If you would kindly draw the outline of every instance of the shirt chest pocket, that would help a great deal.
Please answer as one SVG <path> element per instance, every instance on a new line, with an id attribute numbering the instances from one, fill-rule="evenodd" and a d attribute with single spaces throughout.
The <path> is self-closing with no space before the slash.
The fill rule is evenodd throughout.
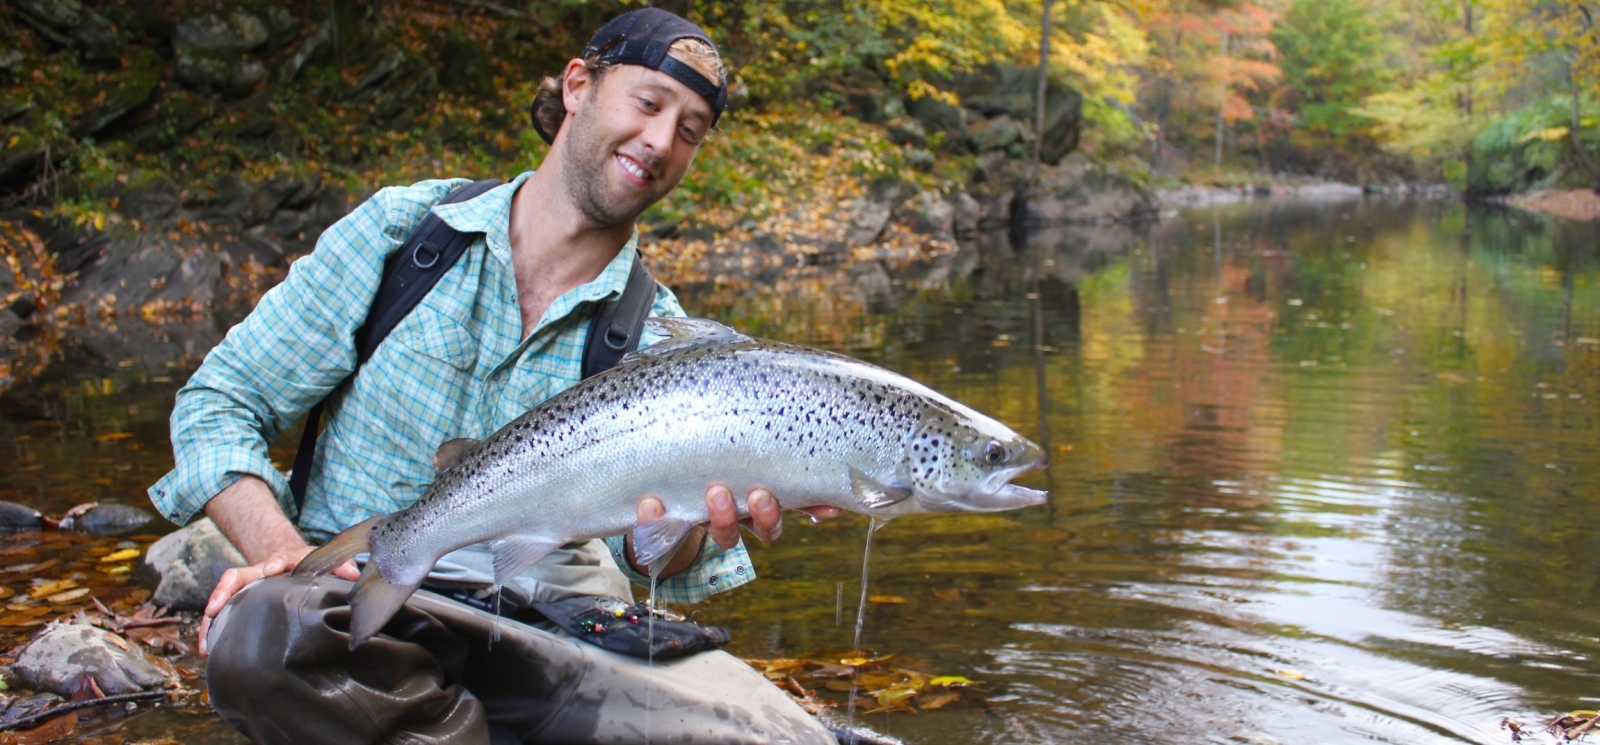
<path id="1" fill-rule="evenodd" d="M 410 352 L 443 362 L 461 372 L 470 373 L 475 366 L 478 354 L 478 346 L 475 339 L 460 322 L 439 314 L 426 314 L 433 317 L 421 318 L 396 340 Z"/>

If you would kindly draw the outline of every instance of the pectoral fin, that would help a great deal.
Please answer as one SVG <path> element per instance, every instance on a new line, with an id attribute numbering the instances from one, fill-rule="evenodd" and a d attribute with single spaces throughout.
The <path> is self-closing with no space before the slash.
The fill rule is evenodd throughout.
<path id="1" fill-rule="evenodd" d="M 494 559 L 494 583 L 498 586 L 505 585 L 528 568 L 559 548 L 561 544 L 516 536 L 512 536 L 495 541 L 491 547 Z"/>
<path id="2" fill-rule="evenodd" d="M 460 438 L 447 441 L 440 445 L 434 456 L 433 463 L 436 478 L 455 466 L 466 451 L 477 445 L 479 441 L 469 438 Z"/>
<path id="3" fill-rule="evenodd" d="M 673 554 L 676 548 L 692 527 L 691 523 L 680 518 L 662 517 L 637 524 L 633 533 L 633 546 L 634 558 L 638 564 L 650 566 L 653 574 L 658 571 Z"/>
<path id="4" fill-rule="evenodd" d="M 911 488 L 883 483 L 852 467 L 850 472 L 854 494 L 864 507 L 871 509 L 878 509 L 894 505 L 910 497 L 913 493 Z"/>

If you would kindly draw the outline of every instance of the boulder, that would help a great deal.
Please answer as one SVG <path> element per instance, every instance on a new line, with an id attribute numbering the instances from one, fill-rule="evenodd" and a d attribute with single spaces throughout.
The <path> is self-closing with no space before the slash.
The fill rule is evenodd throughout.
<path id="1" fill-rule="evenodd" d="M 952 80 L 951 85 L 959 95 L 964 106 L 990 118 L 1005 116 L 1016 120 L 1031 134 L 1036 120 L 1037 68 L 1012 65 L 988 65 Z M 1080 135 L 1083 99 L 1080 93 L 1055 81 L 1049 81 L 1047 85 L 1045 118 L 1040 147 L 1041 160 L 1053 165 L 1077 148 Z"/>
<path id="2" fill-rule="evenodd" d="M 66 45 L 71 41 L 69 34 L 77 25 L 83 10 L 81 0 L 15 0 L 13 7 L 17 10 L 17 16 L 43 36 L 57 44 Z"/>
<path id="3" fill-rule="evenodd" d="M 954 240 L 953 219 L 956 211 L 950 200 L 938 192 L 931 190 L 922 190 L 902 207 L 901 216 L 914 232 L 927 235 L 932 235 L 949 240 Z"/>
<path id="4" fill-rule="evenodd" d="M 920 148 L 926 146 L 926 130 L 919 120 L 909 117 L 902 117 L 890 122 L 888 126 L 888 134 L 890 141 L 897 145 L 910 145 Z"/>
<path id="5" fill-rule="evenodd" d="M 1030 225 L 1103 223 L 1133 220 L 1152 217 L 1159 213 L 1159 203 L 1156 197 L 1142 185 L 1126 175 L 1100 166 L 1081 156 L 1066 158 L 1059 166 L 1036 168 L 1032 178 L 1019 181 L 1023 185 L 1018 195 L 1022 200 L 1020 219 Z"/>
<path id="6" fill-rule="evenodd" d="M 117 27 L 107 18 L 94 10 L 85 8 L 80 16 L 79 21 L 70 33 L 71 40 L 87 60 L 103 64 L 114 64 L 118 63 L 127 45 L 119 35 Z"/>
<path id="7" fill-rule="evenodd" d="M 27 185 L 42 168 L 46 157 L 47 148 L 42 140 L 31 132 L 24 130 L 15 131 L 8 127 L 0 131 L 0 190 L 19 191 Z"/>
<path id="8" fill-rule="evenodd" d="M 226 569 L 246 566 L 246 559 L 220 532 L 209 518 L 204 518 L 164 537 L 151 545 L 136 570 L 136 577 L 154 588 L 152 602 L 181 610 L 202 611 L 211 592 Z"/>
<path id="9" fill-rule="evenodd" d="M 176 71 L 180 80 L 193 87 L 209 90 L 238 90 L 240 81 L 253 78 L 247 89 L 265 77 L 265 67 L 257 60 L 253 66 L 247 62 L 246 53 L 266 43 L 271 36 L 268 26 L 257 16 L 238 8 L 224 11 L 212 12 L 189 18 L 177 24 L 172 39 L 176 60 Z"/>
<path id="10" fill-rule="evenodd" d="M 25 505 L 9 502 L 0 501 L 0 531 L 16 531 L 39 530 L 42 526 L 42 515 L 38 510 Z M 5 314 L 15 316 L 6 310 Z M 20 329 L 20 318 L 17 325 Z M 9 333 L 14 333 L 14 329 Z"/>
<path id="11" fill-rule="evenodd" d="M 135 109 L 148 103 L 161 81 L 162 63 L 158 56 L 147 48 L 140 48 L 132 57 L 126 69 L 117 79 L 113 86 L 105 90 L 102 103 L 81 115 L 74 126 L 74 136 L 82 137 L 97 134 Z"/>
<path id="12" fill-rule="evenodd" d="M 1001 115 L 996 118 L 981 120 L 968 127 L 968 134 L 974 151 L 981 154 L 986 152 L 1006 149 L 1013 144 L 1022 143 L 1030 139 L 1028 129 L 1016 119 L 1008 115 Z"/>
<path id="13" fill-rule="evenodd" d="M 291 83 L 307 64 L 317 58 L 322 51 L 329 46 L 335 37 L 334 29 L 330 24 L 324 23 L 319 25 L 299 43 L 296 47 L 280 64 L 277 71 L 276 80 L 280 83 Z"/>
<path id="14" fill-rule="evenodd" d="M 881 179 L 869 186 L 865 193 L 849 207 L 848 227 L 845 236 L 847 246 L 860 246 L 869 245 L 877 240 L 887 225 L 896 207 L 912 193 L 914 187 L 894 179 Z"/>
<path id="15" fill-rule="evenodd" d="M 91 676 L 100 690 L 109 695 L 132 693 L 151 688 L 176 685 L 177 681 L 157 667 L 138 648 L 103 630 L 86 624 L 53 624 L 30 643 L 18 656 L 7 677 L 20 687 L 71 696 L 74 687 L 84 675 Z"/>
<path id="16" fill-rule="evenodd" d="M 904 103 L 899 96 L 889 91 L 877 89 L 857 90 L 847 92 L 846 97 L 851 113 L 857 118 L 870 123 L 884 123 L 904 116 L 906 112 Z"/>

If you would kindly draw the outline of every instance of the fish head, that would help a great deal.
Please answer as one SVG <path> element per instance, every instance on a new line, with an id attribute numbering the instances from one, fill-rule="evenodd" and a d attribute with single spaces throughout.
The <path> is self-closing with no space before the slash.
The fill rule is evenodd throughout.
<path id="1" fill-rule="evenodd" d="M 929 410 L 910 440 L 900 475 L 912 489 L 912 498 L 921 512 L 997 512 L 1042 504 L 1049 498 L 1047 492 L 1011 484 L 1011 480 L 1028 471 L 1048 466 L 1047 455 L 1040 446 L 993 419 L 973 411 L 941 408 Z"/>

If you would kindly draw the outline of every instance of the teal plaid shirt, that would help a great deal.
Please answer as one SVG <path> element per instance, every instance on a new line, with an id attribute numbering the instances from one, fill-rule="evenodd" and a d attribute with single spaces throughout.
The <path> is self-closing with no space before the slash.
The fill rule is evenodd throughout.
<path id="1" fill-rule="evenodd" d="M 270 461 L 266 444 L 331 393 L 298 526 L 309 535 L 322 539 L 372 516 L 401 510 L 419 498 L 433 478 L 432 454 L 440 443 L 459 437 L 482 438 L 581 378 L 581 358 L 594 303 L 620 296 L 638 252 L 633 238 L 595 280 L 566 292 L 550 305 L 534 330 L 524 340 L 508 234 L 512 197 L 531 171 L 472 200 L 443 206 L 438 201 L 466 180 L 436 180 L 383 189 L 323 233 L 314 252 L 294 263 L 285 281 L 267 293 L 253 312 L 227 334 L 178 394 L 170 422 L 176 467 L 148 491 L 155 506 L 177 524 L 189 522 L 213 496 L 245 473 L 268 483 L 287 514 L 296 517 L 286 478 Z M 483 233 L 423 301 L 391 332 L 348 386 L 339 386 L 356 367 L 354 336 L 377 292 L 386 258 L 399 248 L 430 210 L 458 231 Z M 710 541 L 689 570 L 658 583 L 658 598 L 692 603 L 755 579 L 744 545 L 725 551 Z M 670 290 L 658 285 L 651 316 L 685 315 Z M 639 584 L 649 584 L 622 559 L 622 537 L 606 539 L 622 571 Z"/>

